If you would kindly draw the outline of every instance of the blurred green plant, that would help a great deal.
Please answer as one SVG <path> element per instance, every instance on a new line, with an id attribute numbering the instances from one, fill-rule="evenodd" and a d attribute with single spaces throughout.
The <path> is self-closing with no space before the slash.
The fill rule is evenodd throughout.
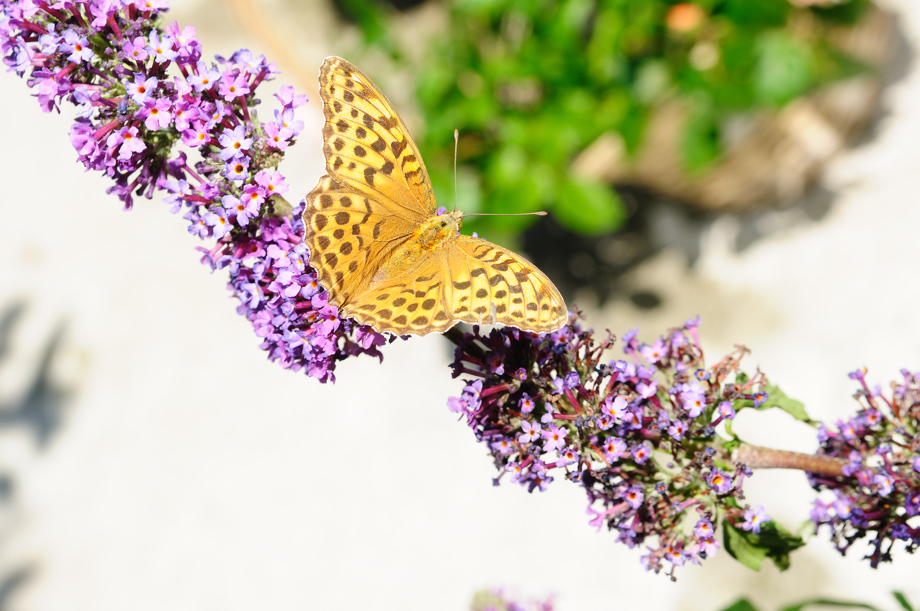
<path id="1" fill-rule="evenodd" d="M 810 608 L 830 608 L 859 609 L 871 611 L 881 611 L 879 608 L 865 603 L 853 601 L 845 601 L 833 599 L 821 598 L 815 598 L 796 603 L 782 608 L 782 611 L 800 611 Z M 722 611 L 758 611 L 758 607 L 754 606 L 751 602 L 743 598 L 724 608 Z M 914 608 L 903 593 L 896 591 L 891 593 L 899 607 L 905 611 L 914 611 Z"/>
<path id="2" fill-rule="evenodd" d="M 863 67 L 828 44 L 828 25 L 855 23 L 869 0 L 844 0 L 830 6 L 799 7 L 788 0 L 699 0 L 695 2 L 612 0 L 455 0 L 449 4 L 448 33 L 435 38 L 417 70 L 417 93 L 425 132 L 419 141 L 440 202 L 452 201 L 453 129 L 460 129 L 458 161 L 465 174 L 460 182 L 461 206 L 465 211 L 518 212 L 547 209 L 567 228 L 585 234 L 601 234 L 618 228 L 626 216 L 616 192 L 606 184 L 574 175 L 569 168 L 574 157 L 603 134 L 617 133 L 630 154 L 640 148 L 646 123 L 657 104 L 677 98 L 683 100 L 690 113 L 681 138 L 685 172 L 704 173 L 722 152 L 722 127 L 729 116 L 778 107 L 827 82 L 857 73 Z M 535 219 L 526 217 L 478 217 L 468 222 L 494 239 L 508 241 Z"/>

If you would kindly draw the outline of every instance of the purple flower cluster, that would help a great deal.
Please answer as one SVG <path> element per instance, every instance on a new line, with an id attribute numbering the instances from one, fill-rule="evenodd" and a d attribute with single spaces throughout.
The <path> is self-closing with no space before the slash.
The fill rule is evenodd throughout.
<path id="1" fill-rule="evenodd" d="M 848 374 L 861 385 L 855 396 L 861 408 L 853 418 L 838 421 L 833 429 L 820 424 L 819 430 L 820 454 L 846 460 L 843 479 L 810 474 L 811 485 L 825 494 L 816 500 L 811 516 L 817 528 L 828 527 L 837 549 L 843 554 L 859 539 L 870 537 L 870 552 L 866 557 L 874 568 L 880 563 L 892 561 L 892 549 L 900 541 L 909 553 L 920 547 L 920 424 L 920 372 L 901 371 L 902 379 L 891 383 L 890 395 L 886 396 L 878 386 L 870 389 L 865 380 L 866 368 Z"/>
<path id="2" fill-rule="evenodd" d="M 760 406 L 767 398 L 761 373 L 749 380 L 738 367 L 744 348 L 706 369 L 697 335 L 698 320 L 691 320 L 650 345 L 638 343 L 635 331 L 623 337 L 626 360 L 610 360 L 606 353 L 615 342 L 610 334 L 597 342 L 592 331 L 582 329 L 575 313 L 566 326 L 556 332 L 538 336 L 508 327 L 483 336 L 475 326 L 472 333 L 455 334 L 454 375 L 470 375 L 460 396 L 449 398 L 448 409 L 464 416 L 478 439 L 486 444 L 500 473 L 494 483 L 506 477 L 532 491 L 544 489 L 559 476 L 585 488 L 591 525 L 618 531 L 618 540 L 632 547 L 645 544 L 648 553 L 641 560 L 648 570 L 673 572 L 678 566 L 710 557 L 721 547 L 714 534 L 720 520 L 749 533 L 758 533 L 762 524 L 770 520 L 761 509 L 741 505 L 743 480 L 752 473 L 744 464 L 731 464 L 728 450 L 732 441 L 715 434 L 717 425 L 734 418 L 738 409 Z"/>
<path id="3" fill-rule="evenodd" d="M 78 105 L 78 116 L 69 136 L 85 168 L 105 173 L 115 183 L 107 191 L 116 194 L 130 210 L 136 194 L 151 198 L 155 190 L 165 191 L 170 212 L 183 214 L 191 233 L 214 244 L 201 250 L 212 269 L 228 269 L 229 287 L 240 303 L 238 311 L 251 321 L 270 359 L 289 369 L 303 371 L 323 381 L 334 381 L 335 362 L 360 353 L 381 356 L 378 348 L 387 338 L 347 320 L 341 320 L 318 283 L 303 242 L 302 203 L 292 207 L 281 196 L 289 186 L 276 166 L 304 126 L 293 114 L 307 99 L 286 85 L 275 96 L 281 106 L 266 123 L 258 121 L 256 87 L 277 72 L 275 65 L 244 50 L 212 62 L 204 61 L 194 27 L 160 26 L 166 0 L 0 1 L 0 50 L 9 69 L 27 78 L 45 112 L 58 108 L 63 100 Z M 187 152 L 175 152 L 181 143 L 202 159 L 190 167 Z"/>

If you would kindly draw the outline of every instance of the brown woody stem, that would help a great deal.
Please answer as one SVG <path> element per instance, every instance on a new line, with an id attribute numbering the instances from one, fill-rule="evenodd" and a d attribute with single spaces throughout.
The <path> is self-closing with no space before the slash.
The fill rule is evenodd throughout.
<path id="1" fill-rule="evenodd" d="M 844 460 L 830 457 L 813 455 L 743 444 L 734 451 L 732 459 L 736 462 L 743 463 L 752 469 L 765 468 L 777 468 L 796 469 L 812 473 L 833 477 L 844 477 L 843 468 L 847 464 Z"/>

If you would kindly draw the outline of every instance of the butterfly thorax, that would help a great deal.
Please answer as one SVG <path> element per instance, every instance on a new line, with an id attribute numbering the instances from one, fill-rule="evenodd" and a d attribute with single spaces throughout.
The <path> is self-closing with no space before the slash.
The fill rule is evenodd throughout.
<path id="1" fill-rule="evenodd" d="M 410 242 L 415 242 L 421 250 L 430 250 L 438 247 L 446 240 L 453 236 L 459 231 L 462 224 L 463 211 L 454 211 L 433 217 L 421 224 L 419 226 L 414 233 L 413 238 Z"/>
<path id="2" fill-rule="evenodd" d="M 420 223 L 410 237 L 391 252 L 387 260 L 378 270 L 371 282 L 372 286 L 405 270 L 414 267 L 419 261 L 428 257 L 431 252 L 438 249 L 459 232 L 462 223 L 463 211 L 455 211 L 431 218 Z"/>

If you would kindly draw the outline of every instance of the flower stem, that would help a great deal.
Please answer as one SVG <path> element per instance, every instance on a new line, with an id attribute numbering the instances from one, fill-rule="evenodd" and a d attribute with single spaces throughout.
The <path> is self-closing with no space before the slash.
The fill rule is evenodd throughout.
<path id="1" fill-rule="evenodd" d="M 745 464 L 752 469 L 763 468 L 777 468 L 796 469 L 808 472 L 834 477 L 844 477 L 843 470 L 846 462 L 841 459 L 767 448 L 747 444 L 743 444 L 733 452 L 733 460 Z"/>

